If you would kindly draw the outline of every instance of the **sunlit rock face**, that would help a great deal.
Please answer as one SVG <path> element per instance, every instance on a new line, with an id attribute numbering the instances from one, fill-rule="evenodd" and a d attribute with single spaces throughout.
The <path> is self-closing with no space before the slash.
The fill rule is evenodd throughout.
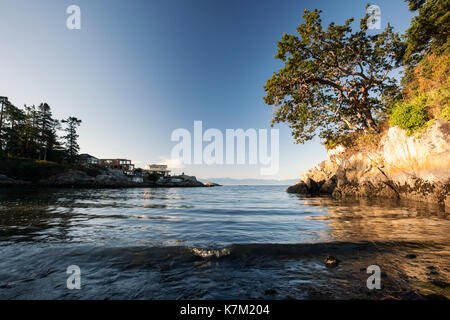
<path id="1" fill-rule="evenodd" d="M 431 182 L 446 182 L 450 177 L 450 124 L 442 120 L 437 120 L 424 134 L 417 136 L 406 136 L 405 131 L 396 127 L 390 128 L 386 135 L 383 139 L 381 145 L 381 149 L 388 172 L 392 175 L 400 182 L 405 182 L 412 176 Z"/>
<path id="2" fill-rule="evenodd" d="M 321 186 L 326 186 L 322 193 L 331 194 L 335 197 L 350 197 L 348 196 L 399 198 L 430 202 L 445 205 L 448 209 L 450 205 L 450 124 L 442 120 L 436 120 L 426 131 L 409 137 L 405 131 L 397 127 L 391 127 L 381 139 L 378 149 L 369 151 L 352 153 L 348 152 L 341 146 L 328 151 L 328 159 L 302 174 L 303 181 L 311 179 L 317 182 L 322 182 Z M 302 188 L 301 193 L 309 193 Z"/>

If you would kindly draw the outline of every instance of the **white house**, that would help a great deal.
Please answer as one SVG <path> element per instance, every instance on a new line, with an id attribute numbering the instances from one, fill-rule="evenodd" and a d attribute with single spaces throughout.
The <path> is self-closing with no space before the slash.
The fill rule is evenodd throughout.
<path id="1" fill-rule="evenodd" d="M 150 164 L 145 167 L 145 170 L 150 173 L 157 173 L 162 175 L 163 176 L 168 176 L 170 171 L 170 170 L 167 169 L 167 165 Z"/>

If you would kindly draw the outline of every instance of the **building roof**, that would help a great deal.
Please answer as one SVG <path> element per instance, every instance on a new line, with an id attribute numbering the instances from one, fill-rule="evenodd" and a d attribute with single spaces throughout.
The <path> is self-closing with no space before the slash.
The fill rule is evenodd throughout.
<path id="1" fill-rule="evenodd" d="M 81 159 L 93 158 L 98 160 L 99 159 L 89 154 L 85 153 L 84 154 L 80 154 L 78 157 Z"/>
<path id="2" fill-rule="evenodd" d="M 147 165 L 145 168 L 146 171 L 157 172 L 169 172 L 171 171 L 167 169 L 167 165 L 166 165 L 150 164 L 152 165 Z"/>

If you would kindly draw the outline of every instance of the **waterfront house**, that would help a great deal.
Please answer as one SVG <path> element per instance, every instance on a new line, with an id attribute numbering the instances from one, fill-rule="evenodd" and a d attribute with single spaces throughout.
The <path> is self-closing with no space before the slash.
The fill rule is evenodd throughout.
<path id="1" fill-rule="evenodd" d="M 98 165 L 100 161 L 99 159 L 89 154 L 85 154 L 87 153 L 83 154 L 80 154 L 78 157 L 79 162 L 83 164 L 91 164 Z"/>
<path id="2" fill-rule="evenodd" d="M 125 159 L 100 159 L 100 166 L 102 166 L 108 168 L 122 171 L 125 174 L 129 175 L 133 175 L 134 171 L 134 164 L 131 163 L 131 160 Z"/>
<path id="3" fill-rule="evenodd" d="M 156 173 L 161 175 L 164 177 L 169 175 L 170 170 L 167 169 L 167 165 L 150 164 L 145 167 L 145 171 L 146 171 L 151 174 L 152 173 Z"/>

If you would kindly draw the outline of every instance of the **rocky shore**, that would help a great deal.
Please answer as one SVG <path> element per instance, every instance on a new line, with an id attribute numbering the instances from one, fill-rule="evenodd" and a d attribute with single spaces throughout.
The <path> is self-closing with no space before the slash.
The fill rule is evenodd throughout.
<path id="1" fill-rule="evenodd" d="M 370 197 L 395 198 L 429 202 L 445 206 L 446 211 L 450 209 L 450 124 L 442 120 L 436 120 L 426 131 L 419 135 L 413 136 L 408 136 L 405 131 L 396 127 L 391 127 L 382 137 L 376 150 L 350 151 L 341 146 L 329 150 L 327 159 L 315 167 L 302 174 L 302 180 L 295 185 L 288 188 L 286 192 L 311 195 L 329 195 L 335 198 L 352 197 Z"/>
<path id="2" fill-rule="evenodd" d="M 156 181 L 151 181 L 144 179 L 138 179 L 126 176 L 125 174 L 115 172 L 111 170 L 106 170 L 95 176 L 91 176 L 84 172 L 79 170 L 67 170 L 69 171 L 34 182 L 9 178 L 5 175 L 0 175 L 0 187 L 49 187 L 72 188 L 118 188 L 141 187 L 211 187 L 217 185 L 212 183 L 203 183 L 199 181 L 193 176 L 168 177 L 162 178 Z"/>

